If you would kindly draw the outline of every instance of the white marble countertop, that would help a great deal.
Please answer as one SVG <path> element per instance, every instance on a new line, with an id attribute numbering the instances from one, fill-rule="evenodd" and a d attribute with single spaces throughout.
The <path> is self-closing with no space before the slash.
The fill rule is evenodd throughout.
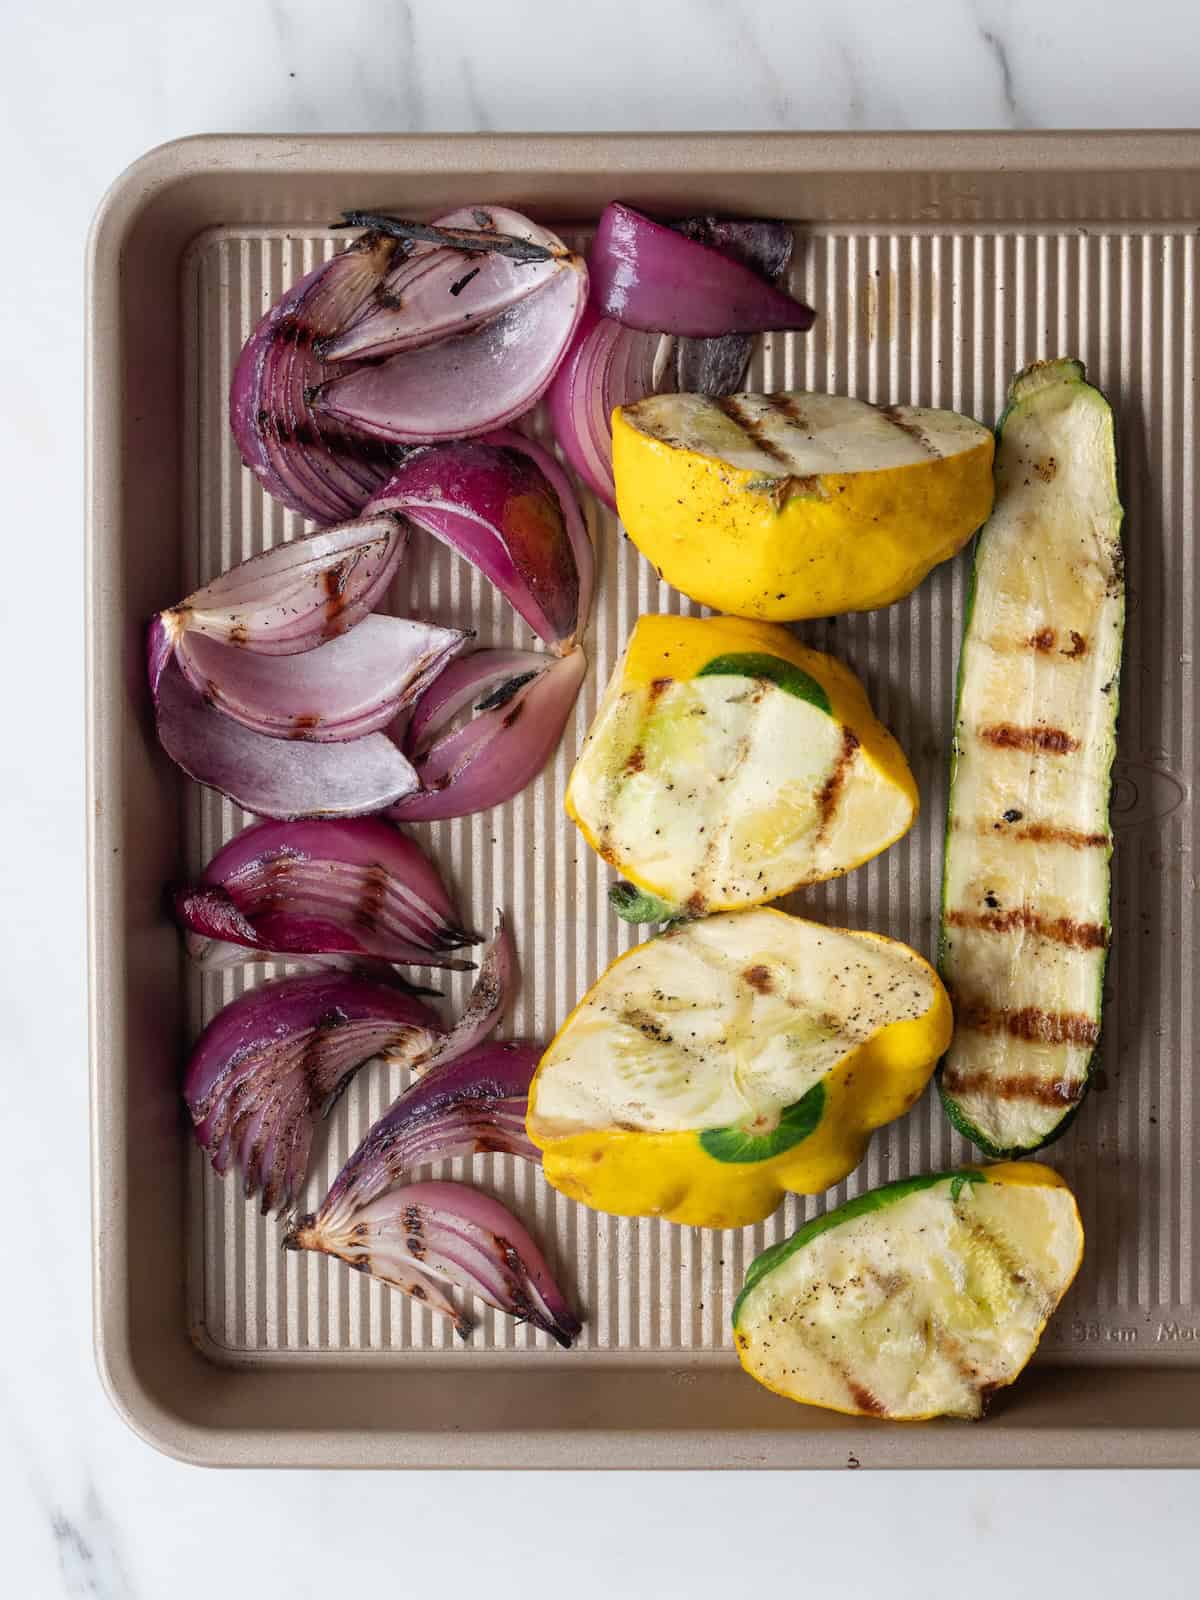
<path id="1" fill-rule="evenodd" d="M 456 5 L 384 0 L 213 0 L 205 4 L 61 0 L 53 7 L 6 7 L 5 210 L 18 236 L 3 262 L 0 460 L 7 501 L 11 583 L 0 601 L 6 716 L 0 806 L 7 832 L 0 923 L 0 1122 L 5 1138 L 10 1225 L 4 1230 L 0 1346 L 0 1541 L 6 1595 L 190 1600 L 277 1592 L 301 1600 L 377 1583 L 389 1595 L 457 1581 L 501 1598 L 553 1585 L 573 1597 L 745 1593 L 784 1573 L 811 1594 L 926 1596 L 963 1589 L 978 1600 L 1009 1593 L 1009 1573 L 1038 1571 L 1059 1597 L 1115 1595 L 1135 1585 L 1169 1597 L 1194 1592 L 1196 1478 L 1183 1475 L 832 1476 L 666 1475 L 633 1485 L 626 1475 L 362 1476 L 204 1473 L 161 1458 L 127 1432 L 101 1392 L 91 1359 L 83 926 L 81 257 L 86 224 L 103 188 L 140 151 L 180 134 L 227 131 L 1184 126 L 1197 122 L 1200 11 L 1181 0 L 1147 0 L 1115 11 L 1085 0 L 662 0 L 658 4 L 459 0 Z M 41 561 L 52 592 L 34 590 Z"/>

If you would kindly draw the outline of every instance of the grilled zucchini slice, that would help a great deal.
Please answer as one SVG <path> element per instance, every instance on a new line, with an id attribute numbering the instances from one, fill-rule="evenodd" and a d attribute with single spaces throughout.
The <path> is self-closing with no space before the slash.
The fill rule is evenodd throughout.
<path id="1" fill-rule="evenodd" d="M 956 1035 L 938 1077 L 944 1105 L 954 1124 L 981 1149 L 993 1155 L 1028 1153 L 1061 1135 L 1084 1095 L 1100 1029 L 1103 975 L 1109 939 L 1110 773 L 1114 754 L 1124 610 L 1121 522 L 1112 411 L 1075 360 L 1057 360 L 1028 367 L 1015 378 L 998 431 L 995 508 L 978 541 L 959 675 L 946 841 L 940 967 L 955 1004 Z"/>

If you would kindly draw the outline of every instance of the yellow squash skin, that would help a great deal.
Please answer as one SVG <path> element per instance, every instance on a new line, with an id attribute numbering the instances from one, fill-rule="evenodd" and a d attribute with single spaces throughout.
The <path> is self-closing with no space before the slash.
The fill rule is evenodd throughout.
<path id="1" fill-rule="evenodd" d="M 952 1035 L 952 1013 L 947 995 L 927 964 L 915 958 L 934 980 L 932 1005 L 922 1016 L 887 1024 L 842 1057 L 824 1080 L 826 1097 L 821 1121 L 809 1137 L 776 1156 L 760 1162 L 722 1162 L 704 1151 L 697 1131 L 654 1133 L 611 1128 L 546 1139 L 538 1129 L 538 1091 L 545 1063 L 588 997 L 584 996 L 552 1042 L 530 1086 L 527 1132 L 542 1152 L 544 1173 L 551 1186 L 594 1209 L 619 1215 L 662 1217 L 682 1225 L 738 1229 L 769 1217 L 787 1193 L 815 1194 L 839 1182 L 860 1163 L 872 1131 L 902 1116 L 919 1099 Z M 854 933 L 854 937 L 889 945 L 898 943 L 873 933 Z M 608 967 L 605 976 L 636 952 L 628 951 Z M 798 922 L 778 910 L 756 912 Z"/>
<path id="2" fill-rule="evenodd" d="M 1035 1161 L 1020 1160 L 979 1166 L 975 1169 L 990 1184 L 1007 1187 L 1023 1187 L 1065 1190 L 1071 1195 L 1072 1209 L 1078 1236 L 1078 1246 L 1063 1288 L 1064 1293 L 1076 1275 L 1083 1256 L 1084 1236 L 1077 1203 L 1066 1182 L 1055 1170 Z M 830 1399 L 809 1400 L 796 1395 L 764 1373 L 752 1341 L 738 1326 L 735 1312 L 734 1341 L 742 1367 L 759 1384 L 792 1403 L 810 1404 L 846 1415 L 877 1418 L 878 1412 L 856 1403 L 839 1404 Z M 904 1423 L 928 1421 L 944 1414 L 940 1409 L 930 1409 L 885 1419 Z M 1031 1356 L 1060 1298 L 1039 1320 L 1030 1351 Z M 990 1387 L 1004 1387 L 1015 1381 L 1020 1371 Z"/>
<path id="3" fill-rule="evenodd" d="M 910 593 L 935 565 L 955 555 L 989 516 L 993 497 L 992 464 L 994 441 L 989 432 L 976 447 L 934 461 L 878 470 L 814 476 L 783 497 L 780 484 L 706 454 L 665 443 L 641 431 L 617 408 L 613 414 L 613 459 L 619 516 L 633 541 L 668 583 L 693 599 L 737 616 L 780 621 L 820 617 L 887 606 Z"/>
<path id="4" fill-rule="evenodd" d="M 900 745 L 876 716 L 858 677 L 834 657 L 802 645 L 786 627 L 727 615 L 701 619 L 667 615 L 640 616 L 625 654 L 614 675 L 614 688 L 644 688 L 665 678 L 683 682 L 695 678 L 710 661 L 725 654 L 761 653 L 781 658 L 804 671 L 824 689 L 833 719 L 856 736 L 859 756 L 907 799 L 908 822 L 864 853 L 840 862 L 836 873 L 817 871 L 782 882 L 765 882 L 761 895 L 710 896 L 692 914 L 745 908 L 772 900 L 802 885 L 850 871 L 897 841 L 915 821 L 919 810 L 919 790 Z M 577 803 L 576 778 L 586 759 L 590 735 L 566 789 L 565 810 L 591 847 L 633 884 L 671 904 L 674 899 L 669 886 L 656 880 L 620 849 L 601 841 L 589 817 L 582 814 Z M 603 702 L 594 727 L 605 713 Z"/>

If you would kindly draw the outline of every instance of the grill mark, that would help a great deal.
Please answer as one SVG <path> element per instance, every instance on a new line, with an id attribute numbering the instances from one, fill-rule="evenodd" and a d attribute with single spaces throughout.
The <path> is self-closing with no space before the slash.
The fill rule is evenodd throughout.
<path id="1" fill-rule="evenodd" d="M 657 1043 L 669 1046 L 675 1045 L 676 1041 L 659 1020 L 648 1010 L 635 1006 L 627 1009 L 621 1014 L 619 1021 Z"/>
<path id="2" fill-rule="evenodd" d="M 967 1030 L 988 1035 L 1002 1033 L 1025 1042 L 1048 1044 L 1069 1044 L 1092 1047 L 1098 1043 L 1100 1032 L 1099 1023 L 1079 1013 L 1050 1012 L 1037 1007 L 1014 1009 L 1006 1007 L 993 1007 L 980 1000 L 969 999 L 955 1002 L 956 1025 Z"/>
<path id="3" fill-rule="evenodd" d="M 390 880 L 387 870 L 379 863 L 374 863 L 364 873 L 360 894 L 353 916 L 353 922 L 370 932 L 377 931 Z"/>
<path id="4" fill-rule="evenodd" d="M 978 729 L 978 738 L 996 748 L 1063 755 L 1073 752 L 1079 748 L 1079 741 L 1064 730 L 1048 726 L 1022 726 L 1010 723 L 995 723 Z"/>
<path id="5" fill-rule="evenodd" d="M 720 832 L 714 829 L 707 834 L 703 856 L 693 875 L 693 881 L 697 886 L 688 900 L 687 907 L 690 915 L 695 916 L 703 915 L 707 909 L 707 896 L 704 885 L 708 884 L 711 889 L 715 889 L 715 864 L 718 850 L 720 846 Z"/>
<path id="6" fill-rule="evenodd" d="M 299 1116 L 292 1117 L 292 1135 L 277 1138 L 271 1167 L 263 1182 L 260 1206 L 263 1215 L 290 1204 L 294 1196 L 295 1173 L 289 1180 L 289 1168 L 298 1151 L 302 1152 L 299 1167 L 302 1177 L 310 1145 L 313 1108 L 311 1102 L 306 1102 Z M 278 1132 L 278 1121 L 290 1109 L 294 1109 L 293 1101 L 289 1100 L 277 1106 L 275 1119 Z"/>
<path id="7" fill-rule="evenodd" d="M 818 796 L 818 814 L 820 819 L 818 838 L 823 837 L 832 821 L 846 778 L 849 767 L 859 746 L 859 740 L 850 728 L 843 728 L 841 748 L 833 766 Z"/>
<path id="8" fill-rule="evenodd" d="M 619 857 L 611 842 L 612 828 L 612 822 L 607 820 L 602 823 L 598 833 L 596 851 L 606 863 L 619 869 Z"/>
<path id="9" fill-rule="evenodd" d="M 811 436 L 812 432 L 811 422 L 806 416 L 792 395 L 785 393 L 768 395 L 764 397 L 770 410 L 783 417 L 799 429 Z"/>
<path id="10" fill-rule="evenodd" d="M 1105 948 L 1108 941 L 1108 932 L 1101 924 L 1080 922 L 1070 917 L 1049 918 L 1041 916 L 1028 906 L 1004 911 L 977 912 L 964 909 L 950 910 L 945 919 L 950 926 L 999 933 L 1005 933 L 1020 928 L 1052 942 L 1083 949 Z"/>
<path id="11" fill-rule="evenodd" d="M 761 422 L 757 419 L 746 415 L 734 396 L 718 397 L 714 402 L 727 418 L 743 431 L 756 447 L 786 468 L 791 465 L 790 457 L 763 432 Z"/>
<path id="12" fill-rule="evenodd" d="M 1106 598 L 1119 598 L 1123 596 L 1123 592 L 1125 561 L 1123 546 L 1118 542 L 1109 550 L 1111 565 L 1111 570 L 1106 585 Z"/>
<path id="13" fill-rule="evenodd" d="M 970 1389 L 977 1392 L 979 1388 L 979 1368 L 966 1357 L 960 1344 L 943 1324 L 925 1306 L 924 1319 L 929 1340 L 951 1363 Z M 905 1289 L 914 1290 L 914 1281 L 908 1274 L 892 1272 L 885 1275 L 869 1265 L 866 1272 L 884 1296 L 881 1306 L 887 1304 Z"/>
<path id="14" fill-rule="evenodd" d="M 1086 833 L 1081 831 L 1049 824 L 1032 823 L 1014 832 L 1010 837 L 1029 842 L 1059 842 L 1068 844 L 1075 848 L 1091 848 L 1108 847 L 1111 843 L 1111 836 L 1105 832 Z"/>
<path id="15" fill-rule="evenodd" d="M 844 1369 L 839 1369 L 853 1400 L 860 1410 L 871 1415 L 883 1417 L 887 1414 L 885 1405 L 867 1388 L 856 1380 Z"/>
<path id="16" fill-rule="evenodd" d="M 343 558 L 323 573 L 321 581 L 328 601 L 342 603 L 347 580 L 354 563 L 348 558 Z"/>
<path id="17" fill-rule="evenodd" d="M 320 336 L 316 328 L 296 314 L 282 317 L 274 328 L 271 338 L 273 343 L 291 343 L 300 349 L 307 348 Z"/>
<path id="18" fill-rule="evenodd" d="M 326 597 L 324 610 L 325 630 L 331 630 L 346 605 L 346 593 L 349 580 L 358 562 L 358 555 L 343 558 L 322 574 L 322 584 Z"/>
<path id="19" fill-rule="evenodd" d="M 826 1365 L 845 1385 L 857 1408 L 863 1413 L 880 1417 L 888 1415 L 886 1407 L 878 1397 L 855 1377 L 845 1362 L 830 1352 L 809 1334 L 805 1328 L 792 1318 L 787 1318 L 787 1324 L 791 1335 L 812 1356 Z"/>
<path id="20" fill-rule="evenodd" d="M 936 1349 L 953 1367 L 967 1388 L 977 1395 L 981 1393 L 980 1369 L 966 1354 L 961 1344 L 938 1318 L 927 1312 L 926 1323 L 929 1339 Z"/>
<path id="21" fill-rule="evenodd" d="M 335 425 L 320 431 L 310 420 L 291 423 L 271 412 L 259 410 L 256 420 L 260 433 L 269 434 L 280 447 L 294 446 L 298 448 L 326 451 L 335 456 L 342 456 L 379 465 L 392 465 L 400 458 L 396 447 L 386 442 L 363 435 L 350 435 Z"/>
<path id="22" fill-rule="evenodd" d="M 1068 630 L 1069 645 L 1058 646 L 1058 634 L 1053 628 L 1043 627 L 1025 639 L 1023 644 L 1039 653 L 1049 653 L 1057 649 L 1057 653 L 1067 659 L 1078 660 L 1088 652 L 1088 640 L 1075 629 Z"/>
<path id="23" fill-rule="evenodd" d="M 1108 847 L 1112 841 L 1106 832 L 1089 833 L 1051 824 L 1034 822 L 1005 832 L 1005 838 L 1009 840 L 1036 843 L 1065 843 L 1076 849 Z M 975 831 L 984 836 L 992 835 L 1002 825 L 998 822 L 991 823 L 981 820 L 974 823 Z M 961 831 L 965 825 L 956 819 L 952 824 L 954 831 Z"/>
<path id="24" fill-rule="evenodd" d="M 885 1274 L 869 1264 L 866 1269 L 868 1275 L 884 1295 L 883 1304 L 889 1303 L 903 1288 L 912 1286 L 911 1277 L 907 1274 L 895 1271 Z"/>
<path id="25" fill-rule="evenodd" d="M 626 760 L 624 770 L 627 774 L 634 775 L 642 772 L 645 767 L 645 753 L 642 745 L 637 745 Z"/>
<path id="26" fill-rule="evenodd" d="M 257 1064 L 261 1052 L 250 1046 L 235 1051 L 217 1078 L 210 1092 L 191 1107 L 193 1119 L 196 1123 L 207 1120 L 220 1108 L 221 1115 L 214 1133 L 218 1141 L 226 1130 L 231 1130 L 246 1108 L 242 1105 L 248 1096 L 253 1096 L 253 1103 L 257 1104 L 268 1091 L 261 1072 L 252 1068 L 230 1085 L 229 1078 L 249 1060 Z"/>
<path id="27" fill-rule="evenodd" d="M 511 701 L 521 689 L 534 680 L 539 674 L 539 668 L 515 676 L 498 685 L 496 689 L 482 698 L 475 706 L 476 712 L 488 711 L 499 708 Z"/>
<path id="28" fill-rule="evenodd" d="M 704 915 L 708 908 L 708 892 L 716 887 L 716 859 L 726 830 L 716 826 L 707 832 L 703 856 L 690 877 L 694 887 L 684 907 L 688 916 L 694 918 Z M 723 773 L 713 775 L 716 783 L 727 784 L 734 779 L 752 751 L 752 741 L 748 735 L 741 735 L 729 764 Z M 752 703 L 756 705 L 761 697 L 758 693 Z"/>
<path id="29" fill-rule="evenodd" d="M 882 1417 L 887 1415 L 887 1408 L 874 1392 L 856 1378 L 846 1364 L 801 1334 L 800 1342 L 821 1359 L 825 1360 L 829 1366 L 845 1384 L 852 1399 L 860 1411 L 873 1416 Z"/>
<path id="30" fill-rule="evenodd" d="M 911 438 L 930 456 L 936 459 L 941 459 L 941 453 L 920 425 L 900 415 L 898 406 L 887 406 L 879 408 L 880 414 L 895 427 Z"/>
<path id="31" fill-rule="evenodd" d="M 1064 1079 L 1036 1080 L 1018 1074 L 994 1075 L 983 1071 L 971 1073 L 947 1069 L 943 1078 L 943 1087 L 953 1095 L 983 1094 L 1005 1102 L 1024 1101 L 1059 1109 L 1078 1103 L 1082 1098 L 1085 1086 L 1084 1080 L 1070 1081 Z"/>

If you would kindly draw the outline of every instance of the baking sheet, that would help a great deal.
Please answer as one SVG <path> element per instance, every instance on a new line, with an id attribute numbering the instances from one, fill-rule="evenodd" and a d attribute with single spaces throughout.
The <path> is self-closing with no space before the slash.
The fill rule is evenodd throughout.
<path id="1" fill-rule="evenodd" d="M 1068 1135 L 1045 1154 L 1077 1191 L 1089 1243 L 1082 1272 L 1038 1353 L 1050 1386 L 1032 1375 L 965 1444 L 963 1430 L 892 1429 L 880 1456 L 913 1463 L 1009 1456 L 1013 1431 L 1076 1418 L 1090 1379 L 1068 1384 L 1068 1369 L 1106 1368 L 1104 1394 L 1121 1373 L 1144 1373 L 1150 1394 L 1162 1369 L 1188 1380 L 1200 1354 L 1193 1170 L 1194 950 L 1200 912 L 1192 848 L 1195 754 L 1196 224 L 1145 204 L 1139 222 L 1113 220 L 1117 203 L 1065 221 L 926 220 L 955 207 L 952 197 L 891 223 L 800 222 L 791 287 L 821 310 L 812 333 L 765 338 L 749 385 L 830 389 L 877 401 L 947 406 L 994 423 L 1012 372 L 1036 357 L 1077 354 L 1116 408 L 1123 490 L 1129 607 L 1114 801 L 1114 933 L 1097 1084 Z M 930 1092 L 907 1118 L 876 1135 L 861 1168 L 825 1197 L 792 1200 L 762 1226 L 720 1234 L 592 1213 L 550 1190 L 532 1167 L 494 1156 L 445 1164 L 438 1172 L 480 1183 L 512 1205 L 540 1239 L 586 1320 L 578 1348 L 568 1353 L 483 1307 L 476 1335 L 464 1346 L 428 1311 L 327 1259 L 281 1252 L 279 1224 L 260 1217 L 185 1144 L 181 1276 L 188 1333 L 205 1364 L 268 1387 L 269 1374 L 354 1371 L 365 1383 L 425 1371 L 442 1384 L 525 1373 L 534 1395 L 559 1372 L 602 1413 L 619 1374 L 687 1373 L 700 1408 L 688 1425 L 716 1430 L 703 1446 L 680 1424 L 671 1461 L 722 1464 L 721 1430 L 768 1429 L 761 1465 L 840 1455 L 844 1421 L 765 1399 L 731 1390 L 729 1312 L 749 1259 L 809 1215 L 883 1181 L 973 1158 Z M 563 784 L 604 683 L 638 613 L 699 610 L 660 584 L 611 516 L 586 498 L 600 579 L 587 648 L 592 667 L 555 763 L 523 796 L 485 816 L 413 829 L 439 860 L 469 919 L 482 926 L 497 905 L 512 916 L 525 981 L 510 1031 L 547 1038 L 588 984 L 638 936 L 606 908 L 609 873 L 561 816 Z M 179 583 L 159 604 L 301 528 L 239 465 L 224 415 L 232 364 L 250 327 L 285 286 L 335 248 L 335 235 L 269 204 L 193 238 L 180 266 Z M 906 840 L 846 878 L 792 897 L 787 907 L 838 925 L 875 928 L 934 953 L 952 691 L 967 569 L 965 553 L 888 611 L 801 625 L 801 636 L 851 663 L 908 755 L 921 790 L 922 818 Z M 529 634 L 483 580 L 439 548 L 421 549 L 389 604 L 478 629 L 482 642 L 530 645 Z M 399 1071 L 369 1067 L 337 1106 L 306 1191 L 310 1205 L 402 1082 Z M 180 808 L 183 868 L 194 871 L 243 818 L 225 801 L 156 773 Z M 241 988 L 245 973 L 199 978 L 157 944 L 187 1006 L 182 1041 Z M 758 172 L 756 183 L 772 182 L 775 214 L 817 216 L 802 180 Z M 379 1459 L 380 1443 L 360 1424 L 317 1459 Z M 215 1458 L 294 1459 L 269 1430 L 259 1451 L 222 1436 Z M 570 224 L 596 204 L 530 205 L 576 244 L 586 237 Z M 612 188 L 631 200 L 670 187 L 670 166 Z M 1081 1438 L 1039 1451 L 1031 1433 L 1024 1461 L 1089 1458 Z M 678 179 L 680 212 L 703 204 L 703 173 Z M 581 1398 L 580 1464 L 601 1421 Z M 1129 1459 L 1145 1446 L 1130 1386 L 1127 1449 Z M 386 1420 L 393 1458 L 410 1459 L 400 1416 Z M 429 974 L 458 1005 L 470 978 Z M 1145 1412 L 1145 1427 L 1186 1419 L 1170 1405 Z M 471 177 L 450 175 L 448 198 L 476 198 Z M 438 1459 L 471 1458 L 442 1440 Z M 718 206 L 727 177 L 706 190 Z"/>

